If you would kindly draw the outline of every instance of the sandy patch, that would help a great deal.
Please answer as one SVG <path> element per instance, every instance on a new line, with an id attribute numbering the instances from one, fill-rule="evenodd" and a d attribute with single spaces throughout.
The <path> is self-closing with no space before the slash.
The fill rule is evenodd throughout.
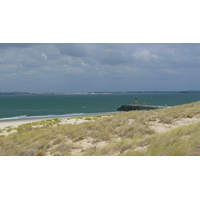
<path id="1" fill-rule="evenodd" d="M 41 121 L 41 119 L 29 119 L 31 120 L 27 119 L 25 120 L 16 120 L 4 121 L 0 121 L 0 129 L 5 129 L 7 127 L 11 126 L 16 128 L 17 127 L 20 125 L 21 125 L 34 122 Z"/>
<path id="2" fill-rule="evenodd" d="M 30 123 L 34 122 L 41 121 L 41 119 L 26 119 L 24 120 L 16 120 L 4 121 L 0 121 L 0 135 L 4 135 L 6 136 L 16 132 L 18 131 L 14 130 L 13 130 L 9 132 L 6 130 L 4 130 L 9 128 L 7 127 L 16 128 L 21 125 Z"/>
<path id="3" fill-rule="evenodd" d="M 77 119 L 76 118 L 72 119 L 74 118 L 70 119 L 62 119 L 62 122 L 58 124 L 78 124 L 86 122 L 90 122 L 94 120 Z"/>
<path id="4" fill-rule="evenodd" d="M 0 135 L 4 135 L 6 136 L 13 133 L 18 132 L 15 130 L 13 130 L 9 132 L 5 129 L 8 129 L 8 127 L 15 128 L 19 127 L 18 126 L 30 123 L 37 122 L 45 120 L 53 120 L 53 118 L 38 118 L 36 119 L 23 119 L 4 121 L 0 121 Z M 88 122 L 92 122 L 96 120 L 93 120 L 92 117 L 88 117 L 92 119 L 89 120 L 87 120 L 88 116 L 85 116 L 81 118 L 62 117 L 57 119 L 61 120 L 62 121 L 58 123 L 62 125 L 67 124 L 78 124 Z M 107 116 L 105 115 L 101 115 L 101 118 L 108 117 L 114 116 L 112 115 Z M 39 127 L 43 125 L 34 126 L 32 127 Z M 96 116 L 93 114 L 90 115 L 92 116 L 92 115 Z"/>
<path id="5" fill-rule="evenodd" d="M 107 144 L 107 142 L 106 141 L 96 142 L 97 143 L 93 142 L 96 141 L 91 137 L 86 138 L 76 142 L 72 142 L 74 141 L 68 137 L 66 137 L 66 144 L 72 145 L 71 149 L 70 150 L 70 155 L 75 156 L 79 156 L 83 155 L 85 150 L 92 148 L 97 149 L 101 148 Z M 48 156 L 56 155 L 59 155 L 59 152 L 54 150 L 58 147 L 59 144 L 55 144 L 54 146 L 54 142 L 53 140 L 48 144 L 51 145 L 51 148 L 48 149 L 48 153 L 47 151 L 46 154 Z"/>
<path id="6" fill-rule="evenodd" d="M 143 151 L 147 149 L 147 146 L 142 146 L 144 147 L 137 147 L 133 150 L 136 151 Z"/>
<path id="7" fill-rule="evenodd" d="M 196 117 L 192 118 L 184 118 L 177 120 L 175 120 L 172 124 L 168 124 L 160 123 L 159 120 L 154 121 L 149 123 L 149 127 L 155 131 L 155 132 L 162 133 L 175 128 L 186 125 L 189 125 L 196 122 L 200 121 L 200 117 Z"/>
<path id="8" fill-rule="evenodd" d="M 128 125 L 130 125 L 136 120 L 133 119 L 128 119 Z"/>
<path id="9" fill-rule="evenodd" d="M 25 119 L 23 120 L 16 120 L 4 121 L 0 121 L 0 135 L 4 135 L 6 136 L 13 133 L 17 132 L 18 131 L 14 130 L 11 131 L 9 132 L 5 129 L 8 129 L 10 127 L 13 129 L 13 128 L 17 128 L 18 126 L 30 123 L 37 122 L 45 120 L 49 120 L 47 119 Z M 94 120 L 86 120 L 83 118 L 84 119 L 72 118 L 58 118 L 62 121 L 58 124 L 78 124 L 86 122 L 90 122 Z M 42 125 L 37 125 L 39 126 L 32 126 L 34 127 L 38 127 Z M 50 120 L 52 119 L 51 117 Z"/>

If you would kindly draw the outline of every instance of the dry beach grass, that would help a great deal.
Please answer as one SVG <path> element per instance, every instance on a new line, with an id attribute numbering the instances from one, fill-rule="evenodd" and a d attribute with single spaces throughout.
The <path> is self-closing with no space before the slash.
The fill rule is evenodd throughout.
<path id="1" fill-rule="evenodd" d="M 127 156 L 153 156 L 164 155 L 175 156 L 200 155 L 200 102 L 192 103 L 160 110 L 140 111 L 132 111 L 113 115 L 81 117 L 68 119 L 53 119 L 40 121 L 14 127 L 8 127 L 1 130 L 2 134 L 0 137 L 0 155 L 2 155 L 40 156 L 116 156 L 120 155 Z M 9 132 L 13 134 L 5 135 L 5 132 Z"/>

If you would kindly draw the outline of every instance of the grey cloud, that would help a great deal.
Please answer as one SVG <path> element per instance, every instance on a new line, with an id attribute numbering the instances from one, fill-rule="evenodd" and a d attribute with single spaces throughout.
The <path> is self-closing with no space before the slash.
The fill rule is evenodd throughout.
<path id="1" fill-rule="evenodd" d="M 176 88 L 183 89 L 190 86 L 194 87 L 196 83 L 200 83 L 199 79 L 200 71 L 200 44 L 108 44 L 51 44 L 0 44 L 0 90 L 4 91 L 13 87 L 13 90 L 24 90 L 28 88 L 31 90 L 39 89 L 49 91 L 66 91 L 66 89 L 72 91 L 86 91 L 91 88 L 94 90 L 115 90 L 119 91 L 119 88 L 126 90 L 157 90 L 164 88 L 171 90 L 174 88 L 173 84 L 176 84 Z M 183 82 L 188 82 L 188 85 L 182 85 Z"/>
<path id="2" fill-rule="evenodd" d="M 56 45 L 58 48 L 61 54 L 75 57 L 85 57 L 89 55 L 88 48 L 87 49 L 87 44 L 76 44 L 71 43 L 67 44 L 56 44 Z"/>

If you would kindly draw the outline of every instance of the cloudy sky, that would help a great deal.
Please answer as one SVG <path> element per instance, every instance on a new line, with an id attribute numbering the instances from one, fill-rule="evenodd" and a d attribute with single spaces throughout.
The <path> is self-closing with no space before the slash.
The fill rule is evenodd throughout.
<path id="1" fill-rule="evenodd" d="M 154 44 L 150 43 L 110 43 L 96 43 L 77 43 L 73 44 L 69 43 L 59 43 L 61 44 L 49 43 L 42 44 L 14 43 L 12 44 L 0 43 L 0 92 L 9 91 L 46 92 L 80 92 L 103 91 L 157 91 L 200 90 L 200 44 L 178 44 L 158 43 Z"/>

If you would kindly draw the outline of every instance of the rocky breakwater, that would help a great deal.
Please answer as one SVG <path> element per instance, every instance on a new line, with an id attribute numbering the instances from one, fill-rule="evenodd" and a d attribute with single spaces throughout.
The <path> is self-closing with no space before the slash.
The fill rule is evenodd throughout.
<path id="1" fill-rule="evenodd" d="M 167 106 L 163 106 L 149 105 L 132 104 L 126 104 L 124 105 L 123 105 L 116 110 L 119 111 L 124 111 L 139 110 L 151 110 L 160 109 L 167 108 Z"/>

